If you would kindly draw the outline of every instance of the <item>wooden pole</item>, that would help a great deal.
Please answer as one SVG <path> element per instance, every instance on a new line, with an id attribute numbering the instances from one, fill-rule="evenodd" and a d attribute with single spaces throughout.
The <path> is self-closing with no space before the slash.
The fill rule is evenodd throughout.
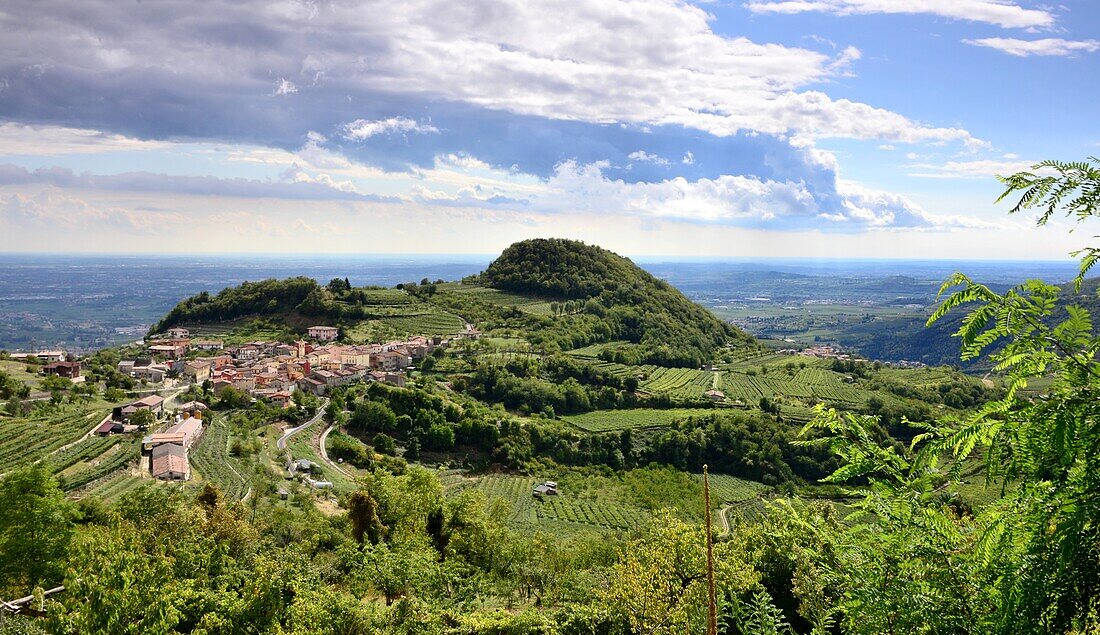
<path id="1" fill-rule="evenodd" d="M 707 635 L 717 635 L 717 609 L 713 551 L 713 538 L 708 467 L 705 463 L 703 467 L 705 508 L 705 521 L 707 564 L 708 598 L 708 612 Z"/>

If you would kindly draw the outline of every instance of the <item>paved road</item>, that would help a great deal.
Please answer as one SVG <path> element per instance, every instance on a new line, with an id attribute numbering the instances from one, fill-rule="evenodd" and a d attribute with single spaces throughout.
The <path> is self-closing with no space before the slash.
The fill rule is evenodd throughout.
<path id="1" fill-rule="evenodd" d="M 327 453 L 326 441 L 329 434 L 333 429 L 333 425 L 330 424 L 322 434 L 319 441 L 319 448 L 320 454 L 325 462 L 341 473 L 350 478 L 354 478 L 354 476 L 330 459 Z"/>
<path id="2" fill-rule="evenodd" d="M 329 402 L 328 398 L 322 399 L 316 415 L 306 422 L 294 428 L 288 429 L 277 441 L 277 447 L 281 450 L 286 448 L 286 443 L 289 438 L 314 424 L 324 416 L 325 410 Z"/>

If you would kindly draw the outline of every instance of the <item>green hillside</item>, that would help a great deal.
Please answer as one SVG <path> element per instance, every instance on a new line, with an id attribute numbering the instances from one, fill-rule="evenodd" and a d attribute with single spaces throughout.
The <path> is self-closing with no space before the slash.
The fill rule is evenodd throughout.
<path id="1" fill-rule="evenodd" d="M 214 293 L 203 292 L 180 302 L 151 331 L 156 333 L 181 324 L 205 332 L 215 325 L 234 325 L 219 336 L 232 338 L 234 332 L 258 328 L 247 320 L 263 318 L 267 326 L 302 333 L 307 326 L 320 322 L 342 327 L 348 341 L 364 342 L 415 334 L 444 335 L 462 330 L 467 319 L 486 331 L 500 330 L 521 336 L 544 351 L 556 352 L 602 343 L 601 359 L 627 364 L 696 367 L 720 358 L 727 347 L 740 350 L 758 348 L 754 339 L 683 296 L 678 290 L 612 252 L 577 241 L 552 239 L 523 241 L 510 246 L 477 279 L 456 283 L 408 283 L 393 289 L 352 287 L 346 280 L 334 279 L 325 286 L 307 277 L 249 282 Z"/>
<path id="2" fill-rule="evenodd" d="M 603 352 L 604 359 L 631 364 L 644 363 L 678 366 L 695 366 L 714 358 L 719 349 L 727 345 L 756 346 L 751 337 L 719 319 L 707 310 L 692 302 L 671 285 L 649 274 L 628 259 L 596 246 L 566 239 L 534 239 L 511 244 L 481 275 L 481 282 L 490 287 L 515 293 L 558 298 L 571 303 L 575 311 L 597 317 L 611 331 L 611 339 L 626 342 Z"/>

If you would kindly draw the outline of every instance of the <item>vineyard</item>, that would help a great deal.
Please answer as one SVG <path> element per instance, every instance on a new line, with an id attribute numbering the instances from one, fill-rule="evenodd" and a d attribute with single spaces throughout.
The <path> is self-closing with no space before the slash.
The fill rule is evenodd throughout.
<path id="1" fill-rule="evenodd" d="M 190 450 L 189 457 L 192 469 L 212 484 L 219 488 L 227 500 L 235 501 L 243 499 L 250 488 L 249 483 L 245 476 L 247 470 L 229 451 L 229 427 L 222 419 L 212 419 L 205 424 L 205 429 L 202 436 Z"/>
<path id="2" fill-rule="evenodd" d="M 608 530 L 627 530 L 643 524 L 650 516 L 647 511 L 635 505 L 625 504 L 615 500 L 612 491 L 601 492 L 611 500 L 600 500 L 606 497 L 601 495 L 581 497 L 579 493 L 571 489 L 558 496 L 547 496 L 541 501 L 532 497 L 532 490 L 542 479 L 526 476 L 490 475 L 477 478 L 471 486 L 484 493 L 487 499 L 500 499 L 511 504 L 510 522 L 522 526 L 540 526 L 568 530 L 574 527 Z"/>
<path id="3" fill-rule="evenodd" d="M 117 435 L 104 437 L 94 436 L 86 438 L 71 446 L 57 451 L 45 458 L 42 462 L 43 466 L 50 470 L 54 474 L 61 474 L 78 463 L 88 461 L 102 454 L 115 445 L 123 441 L 124 437 Z"/>
<path id="4" fill-rule="evenodd" d="M 362 321 L 348 330 L 347 335 L 350 340 L 360 342 L 378 342 L 393 338 L 399 338 L 414 335 L 445 335 L 461 332 L 466 324 L 462 318 L 453 314 L 424 306 L 430 310 L 422 313 L 404 312 Z"/>
<path id="5" fill-rule="evenodd" d="M 181 324 L 180 326 L 188 329 L 192 338 L 197 339 L 205 339 L 222 340 L 227 346 L 243 344 L 252 341 L 288 341 L 294 338 L 294 332 L 286 327 L 277 325 L 272 322 L 253 318 L 238 318 L 238 319 L 209 324 Z"/>
<path id="6" fill-rule="evenodd" d="M 73 471 L 65 473 L 59 476 L 58 480 L 63 490 L 70 491 L 78 489 L 114 473 L 130 467 L 139 459 L 140 449 L 138 443 L 115 443 L 101 454 Z"/>
<path id="7" fill-rule="evenodd" d="M 707 409 L 695 409 L 685 408 L 663 409 L 640 408 L 625 410 L 599 410 L 577 415 L 560 417 L 565 421 L 582 429 L 591 432 L 600 432 L 638 428 L 648 428 L 668 426 L 674 421 L 693 416 L 712 414 L 715 410 Z"/>
<path id="8" fill-rule="evenodd" d="M 0 463 L 5 471 L 43 459 L 52 452 L 80 438 L 106 415 L 106 410 L 89 410 L 81 408 L 70 407 L 63 411 L 49 416 L 15 420 L 9 419 L 0 420 Z"/>
<path id="9" fill-rule="evenodd" d="M 152 486 L 153 480 L 134 475 L 127 471 L 118 471 L 96 482 L 91 483 L 83 489 L 72 492 L 77 496 L 93 495 L 109 503 L 114 503 L 125 494 L 129 492 L 144 486 Z"/>
<path id="10" fill-rule="evenodd" d="M 647 377 L 640 385 L 641 389 L 647 392 L 663 394 L 669 394 L 675 397 L 692 398 L 700 398 L 708 390 L 712 388 L 714 381 L 714 372 L 686 368 L 669 368 L 646 366 L 640 368 L 645 369 Z"/>
<path id="11" fill-rule="evenodd" d="M 697 523 L 702 517 L 702 488 L 698 478 L 669 470 L 643 468 L 613 476 L 582 471 L 570 471 L 552 477 L 558 479 L 560 495 L 537 499 L 532 496 L 532 489 L 549 475 L 539 477 L 501 474 L 494 474 L 471 478 L 453 477 L 447 491 L 450 496 L 471 487 L 481 492 L 490 500 L 499 499 L 510 505 L 509 522 L 524 528 L 544 528 L 556 531 L 585 531 L 630 530 L 645 524 L 658 509 L 671 508 L 676 515 Z M 715 494 L 714 507 L 757 499 L 767 488 L 763 485 L 721 475 L 712 479 Z"/>
<path id="12" fill-rule="evenodd" d="M 550 301 L 539 298 L 514 294 L 486 287 L 470 285 L 447 285 L 444 290 L 471 297 L 483 302 L 499 306 L 514 307 L 526 313 L 548 316 L 552 314 Z"/>

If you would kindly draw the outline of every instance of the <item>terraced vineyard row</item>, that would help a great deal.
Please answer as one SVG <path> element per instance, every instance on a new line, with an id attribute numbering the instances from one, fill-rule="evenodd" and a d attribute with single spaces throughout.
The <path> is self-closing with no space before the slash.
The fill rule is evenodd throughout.
<path id="1" fill-rule="evenodd" d="M 839 386 L 844 384 L 845 377 L 839 373 L 821 368 L 808 367 L 798 370 L 794 380 L 816 386 L 835 385 Z"/>
<path id="2" fill-rule="evenodd" d="M 509 521 L 513 523 L 529 524 L 538 522 L 537 512 L 534 507 L 536 502 L 533 498 L 531 493 L 533 488 L 538 484 L 539 480 L 533 477 L 526 477 L 506 475 L 489 475 L 478 478 L 469 485 L 484 493 L 487 499 L 499 499 L 511 504 L 512 508 Z"/>
<path id="3" fill-rule="evenodd" d="M 72 473 L 61 476 L 58 480 L 63 490 L 70 491 L 78 489 L 132 465 L 140 458 L 140 446 L 135 443 L 123 443 L 115 445 L 98 457 L 87 467 Z"/>
<path id="4" fill-rule="evenodd" d="M 741 479 L 727 474 L 711 474 L 709 477 L 712 506 L 718 507 L 728 504 L 756 499 L 769 489 L 763 483 Z M 698 480 L 702 481 L 702 474 L 694 474 Z"/>
<path id="5" fill-rule="evenodd" d="M 601 504 L 596 502 L 574 500 L 567 497 L 549 497 L 544 501 L 535 504 L 536 514 L 539 520 L 561 521 L 607 528 L 625 530 L 633 528 L 645 522 L 650 515 L 639 508 L 633 508 L 620 505 Z"/>
<path id="6" fill-rule="evenodd" d="M 78 439 L 106 415 L 106 410 L 94 410 L 90 411 L 81 409 L 64 413 L 53 417 L 0 421 L 0 465 L 4 471 L 37 461 L 57 449 Z"/>
<path id="7" fill-rule="evenodd" d="M 189 457 L 192 469 L 196 471 L 205 479 L 219 488 L 227 500 L 235 501 L 243 498 L 250 487 L 243 475 L 246 469 L 229 453 L 229 430 L 224 421 L 213 419 L 207 423 L 202 436 L 190 450 Z M 230 462 L 239 464 L 233 466 Z"/>
<path id="8" fill-rule="evenodd" d="M 639 408 L 623 410 L 601 410 L 575 415 L 561 417 L 567 422 L 590 432 L 600 432 L 626 429 L 631 428 L 644 428 L 666 426 L 676 420 L 692 416 L 701 416 L 714 413 L 714 409 L 693 409 L 685 408 L 663 409 Z"/>
<path id="9" fill-rule="evenodd" d="M 94 495 L 109 503 L 115 502 L 126 493 L 143 486 L 152 486 L 153 481 L 131 474 L 127 471 L 120 471 L 92 484 L 79 494 L 84 495 Z"/>
<path id="10" fill-rule="evenodd" d="M 532 297 L 514 294 L 490 288 L 471 285 L 447 285 L 443 290 L 473 297 L 484 302 L 500 306 L 515 307 L 524 312 L 536 315 L 552 315 L 551 301 Z"/>
<path id="11" fill-rule="evenodd" d="M 432 335 L 437 334 L 450 334 L 463 330 L 465 323 L 461 318 L 453 314 L 442 312 L 435 312 L 417 315 L 402 315 L 383 318 L 381 322 L 398 330 L 406 331 L 412 334 Z"/>
<path id="12" fill-rule="evenodd" d="M 355 292 L 357 301 L 365 305 L 405 305 L 417 302 L 417 300 L 401 289 L 357 289 Z"/>
<path id="13" fill-rule="evenodd" d="M 543 479 L 526 476 L 499 475 L 486 475 L 478 478 L 466 486 L 476 488 L 485 494 L 488 499 L 501 499 L 511 504 L 510 523 L 566 530 L 573 528 L 589 528 L 597 530 L 624 530 L 633 528 L 649 519 L 649 512 L 637 505 L 620 503 L 613 498 L 609 501 L 592 499 L 589 495 L 579 499 L 573 491 L 563 491 L 559 496 L 547 496 L 541 501 L 532 497 L 532 489 Z"/>
<path id="14" fill-rule="evenodd" d="M 119 434 L 106 437 L 91 436 L 70 447 L 50 455 L 43 462 L 44 466 L 48 468 L 53 474 L 58 474 L 78 463 L 94 458 L 102 454 L 117 443 L 122 442 L 125 438 Z"/>

